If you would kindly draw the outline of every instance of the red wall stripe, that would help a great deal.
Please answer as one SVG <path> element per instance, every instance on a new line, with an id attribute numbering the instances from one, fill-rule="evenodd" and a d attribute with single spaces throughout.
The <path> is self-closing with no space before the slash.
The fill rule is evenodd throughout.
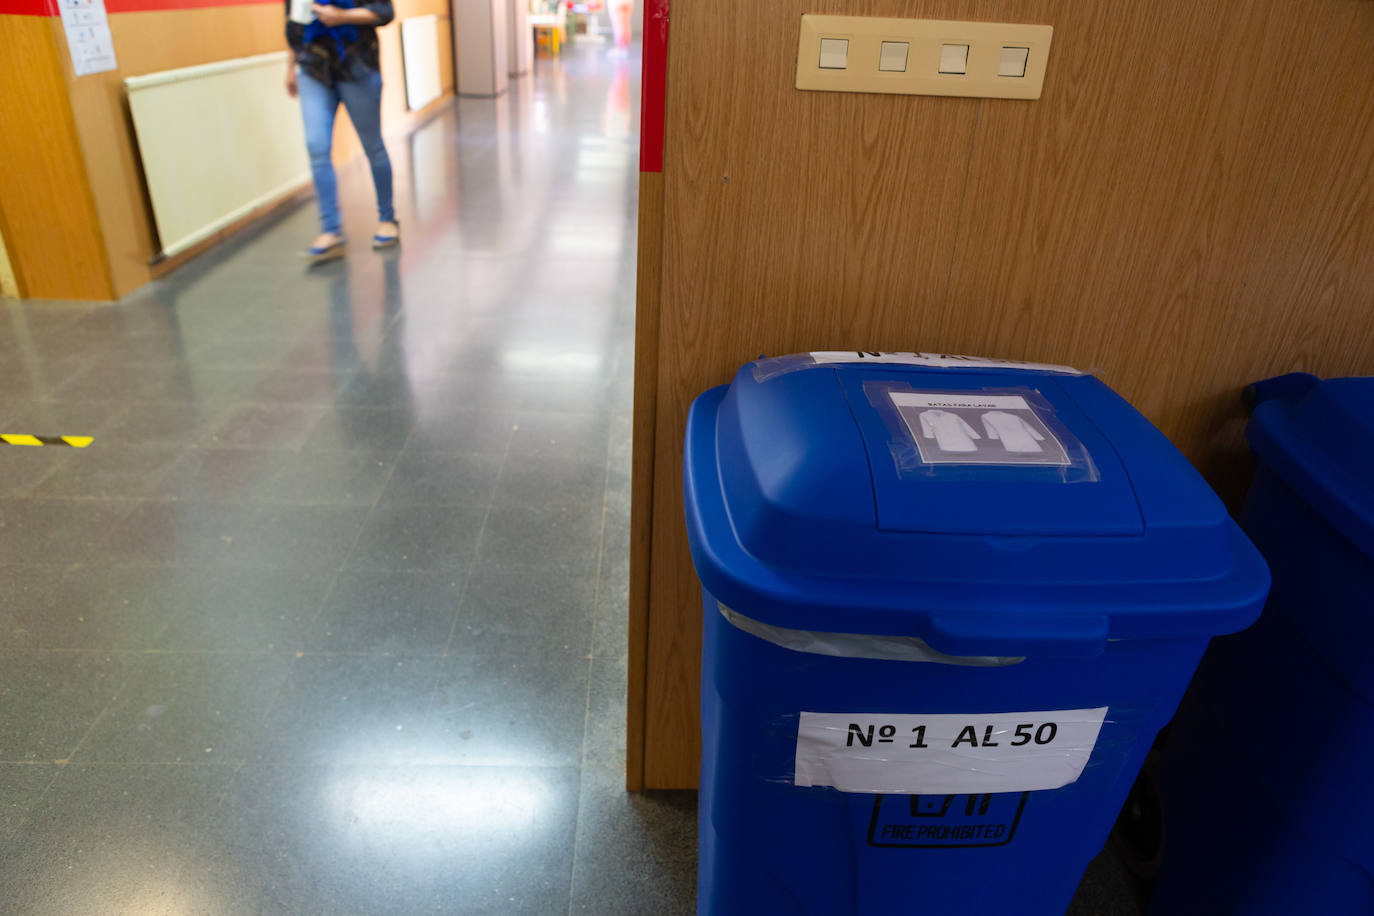
<path id="1" fill-rule="evenodd" d="M 59 14 L 54 0 L 0 0 L 0 15 L 56 16 Z"/>
<path id="2" fill-rule="evenodd" d="M 109 14 L 132 12 L 180 10 L 228 6 L 261 5 L 269 4 L 283 6 L 282 0 L 106 0 L 106 9 Z M 0 15 L 22 15 L 55 17 L 59 15 L 56 0 L 0 0 Z"/>
<path id="3" fill-rule="evenodd" d="M 106 0 L 107 13 L 114 13 L 194 9 L 228 6 L 262 5 L 271 4 L 283 7 L 283 21 L 285 16 L 284 3 L 280 0 Z"/>
<path id="4" fill-rule="evenodd" d="M 640 171 L 645 172 L 661 172 L 663 159 L 669 19 L 669 0 L 645 0 L 642 54 Z"/>

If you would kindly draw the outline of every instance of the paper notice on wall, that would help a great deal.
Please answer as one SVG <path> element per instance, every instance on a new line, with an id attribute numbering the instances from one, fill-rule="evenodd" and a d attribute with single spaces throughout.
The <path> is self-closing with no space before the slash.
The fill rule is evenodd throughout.
<path id="1" fill-rule="evenodd" d="M 117 69 L 117 65 L 104 0 L 58 0 L 61 18 L 63 23 L 75 75 L 80 76 Z"/>
<path id="2" fill-rule="evenodd" d="M 1107 707 L 1089 709 L 981 714 L 931 714 L 800 713 L 795 763 L 796 786 L 830 786 L 845 792 L 890 794 L 965 793 L 997 793 L 1056 789 L 1077 781 L 1091 755 L 1107 713 Z"/>
<path id="3" fill-rule="evenodd" d="M 1073 375 L 1083 375 L 1080 370 L 1066 366 L 1050 364 L 949 354 L 864 351 L 810 351 L 810 355 L 816 364 L 846 363 L 908 365 L 932 368 L 966 368 L 973 369 L 1020 370 Z"/>

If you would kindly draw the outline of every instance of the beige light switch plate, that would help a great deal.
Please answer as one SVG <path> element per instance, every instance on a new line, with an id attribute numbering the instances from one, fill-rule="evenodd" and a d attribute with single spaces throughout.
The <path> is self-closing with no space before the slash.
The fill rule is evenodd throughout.
<path id="1" fill-rule="evenodd" d="M 802 18 L 798 52 L 796 87 L 805 90 L 1022 99 L 1040 98 L 1053 30 L 1052 26 L 1003 23 L 835 16 L 806 14 Z M 879 70 L 880 47 L 884 41 L 909 43 L 905 72 Z M 823 38 L 847 40 L 848 48 L 844 69 L 820 68 L 820 43 Z M 941 50 L 944 45 L 968 46 L 965 74 L 940 73 Z M 1003 48 L 1028 48 L 1024 76 L 998 76 Z"/>

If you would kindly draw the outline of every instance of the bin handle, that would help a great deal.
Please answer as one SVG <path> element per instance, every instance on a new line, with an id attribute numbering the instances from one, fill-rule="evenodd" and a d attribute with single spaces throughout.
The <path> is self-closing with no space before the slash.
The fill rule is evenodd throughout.
<path id="1" fill-rule="evenodd" d="M 1093 657 L 1103 653 L 1108 635 L 1108 619 L 1099 615 L 1038 614 L 1030 612 L 1018 619 L 1007 614 L 989 615 L 958 613 L 935 614 L 930 617 L 926 642 L 937 650 L 952 655 L 1053 656 L 1064 657 Z"/>
<path id="2" fill-rule="evenodd" d="M 1319 378 L 1312 374 L 1300 372 L 1293 372 L 1249 384 L 1243 391 L 1243 399 L 1247 407 L 1252 409 L 1265 401 L 1277 398 L 1296 398 L 1305 394 L 1320 382 Z"/>

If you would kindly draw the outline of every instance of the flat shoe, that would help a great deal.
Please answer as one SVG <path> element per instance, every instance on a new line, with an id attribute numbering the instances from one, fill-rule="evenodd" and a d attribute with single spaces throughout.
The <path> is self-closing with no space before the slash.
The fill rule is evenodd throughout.
<path id="1" fill-rule="evenodd" d="M 313 246 L 307 249 L 302 255 L 308 259 L 312 265 L 342 257 L 345 253 L 345 240 L 341 237 L 337 242 L 324 246 Z"/>
<path id="2" fill-rule="evenodd" d="M 373 250 L 381 250 L 397 246 L 399 243 L 399 235 L 385 236 L 379 234 L 373 236 L 372 245 Z"/>

